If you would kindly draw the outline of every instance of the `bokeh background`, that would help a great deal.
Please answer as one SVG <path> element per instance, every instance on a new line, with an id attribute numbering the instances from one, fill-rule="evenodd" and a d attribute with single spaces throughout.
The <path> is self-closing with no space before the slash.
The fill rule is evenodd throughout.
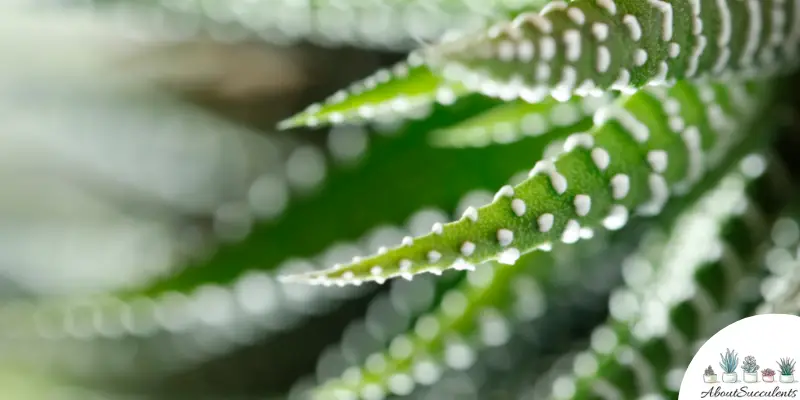
<path id="1" fill-rule="evenodd" d="M 296 399 L 315 380 L 339 376 L 347 366 L 377 350 L 441 297 L 442 288 L 466 278 L 461 273 L 359 288 L 315 288 L 277 283 L 278 274 L 325 267 L 394 243 L 407 234 L 427 232 L 433 222 L 446 222 L 469 206 L 484 204 L 509 177 L 533 164 L 524 143 L 497 146 L 485 153 L 473 149 L 422 151 L 429 122 L 382 121 L 375 125 L 277 131 L 277 122 L 404 57 L 406 51 L 435 39 L 447 28 L 480 23 L 484 7 L 476 1 L 468 15 L 446 9 L 446 3 L 398 12 L 390 3 L 367 2 L 356 12 L 331 0 L 324 12 L 314 12 L 306 2 L 245 0 L 227 3 L 202 2 L 202 14 L 191 10 L 193 2 L 174 0 L 169 7 L 155 7 L 148 1 L 5 1 L 0 4 L 0 377 L 0 399 Z M 530 399 L 537 382 L 549 383 L 547 371 L 557 371 L 577 343 L 587 343 L 591 329 L 606 319 L 609 289 L 623 281 L 619 266 L 636 243 L 603 249 L 603 258 L 591 257 L 592 270 L 559 269 L 551 293 L 526 285 L 525 309 L 538 323 L 520 326 L 503 346 L 484 351 L 471 369 L 447 372 L 436 384 L 414 392 L 415 399 Z M 563 264 L 585 265 L 579 255 L 565 254 Z M 123 293 L 123 301 L 102 297 L 108 292 Z M 790 148 L 798 143 L 787 133 L 782 143 Z M 487 160 L 501 161 L 491 169 L 480 167 Z M 417 116 L 426 117 L 432 110 L 420 109 Z M 786 157 L 790 177 L 793 157 Z"/>

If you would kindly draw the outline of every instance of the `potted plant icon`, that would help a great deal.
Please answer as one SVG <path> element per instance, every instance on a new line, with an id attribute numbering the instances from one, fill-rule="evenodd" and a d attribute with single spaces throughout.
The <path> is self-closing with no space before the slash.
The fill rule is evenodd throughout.
<path id="1" fill-rule="evenodd" d="M 709 365 L 705 370 L 703 377 L 704 382 L 707 383 L 716 383 L 718 379 L 718 377 L 715 373 L 712 367 L 712 366 Z"/>
<path id="2" fill-rule="evenodd" d="M 793 375 L 795 368 L 795 360 L 788 358 L 781 358 L 778 364 L 781 374 L 778 380 L 782 383 L 791 383 L 795 381 Z"/>
<path id="3" fill-rule="evenodd" d="M 746 356 L 742 364 L 743 376 L 744 382 L 749 383 L 754 383 L 758 381 L 758 373 L 759 365 L 757 365 L 755 357 L 751 355 Z"/>
<path id="4" fill-rule="evenodd" d="M 774 382 L 775 371 L 769 368 L 767 368 L 761 371 L 762 375 L 762 381 L 765 382 Z"/>
<path id="5" fill-rule="evenodd" d="M 719 364 L 723 372 L 722 377 L 722 381 L 726 383 L 734 383 L 738 381 L 738 376 L 735 371 L 738 366 L 739 361 L 738 354 L 734 351 L 726 348 L 726 352 L 724 355 L 720 353 L 721 360 Z"/>

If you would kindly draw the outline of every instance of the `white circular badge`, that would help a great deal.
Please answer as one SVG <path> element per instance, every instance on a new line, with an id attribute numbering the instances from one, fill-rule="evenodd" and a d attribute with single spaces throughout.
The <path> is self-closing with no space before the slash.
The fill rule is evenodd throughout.
<path id="1" fill-rule="evenodd" d="M 713 336 L 701 347 L 688 366 L 680 387 L 679 400 L 689 400 L 719 398 L 757 399 L 780 398 L 800 398 L 800 317 L 786 314 L 766 314 L 745 318 L 726 327 Z"/>

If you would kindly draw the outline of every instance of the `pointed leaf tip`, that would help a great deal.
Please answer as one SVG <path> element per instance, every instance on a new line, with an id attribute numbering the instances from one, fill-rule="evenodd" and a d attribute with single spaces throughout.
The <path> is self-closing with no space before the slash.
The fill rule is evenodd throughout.
<path id="1" fill-rule="evenodd" d="M 398 276 L 411 280 L 415 274 L 427 272 L 436 273 L 449 269 L 468 269 L 489 260 L 512 262 L 520 255 L 536 250 L 545 250 L 555 242 L 573 243 L 591 237 L 595 229 L 620 230 L 632 216 L 651 216 L 659 214 L 672 196 L 681 194 L 696 185 L 705 174 L 719 166 L 723 159 L 712 155 L 722 154 L 743 139 L 745 130 L 761 107 L 750 107 L 751 101 L 764 102 L 764 86 L 740 87 L 743 102 L 735 100 L 733 85 L 700 85 L 683 80 L 671 89 L 647 89 L 630 96 L 623 96 L 597 113 L 594 128 L 588 133 L 576 133 L 566 140 L 558 157 L 537 162 L 526 180 L 514 187 L 502 187 L 491 203 L 477 209 L 470 207 L 458 221 L 435 227 L 430 234 L 411 239 L 404 239 L 401 245 L 367 258 L 359 258 L 348 264 L 304 276 L 300 281 L 316 284 L 357 285 L 367 281 L 384 281 Z M 687 163 L 699 163 L 687 169 Z"/>

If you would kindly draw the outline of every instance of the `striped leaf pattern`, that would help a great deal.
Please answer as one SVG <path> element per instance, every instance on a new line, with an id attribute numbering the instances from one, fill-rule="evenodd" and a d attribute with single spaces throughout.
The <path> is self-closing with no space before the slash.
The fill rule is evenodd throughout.
<path id="1" fill-rule="evenodd" d="M 471 35 L 430 48 L 427 54 L 429 65 L 446 79 L 462 83 L 469 89 L 506 100 L 518 98 L 534 103 L 549 95 L 566 100 L 573 94 L 582 95 L 610 90 L 630 92 L 647 85 L 668 85 L 683 79 L 697 80 L 703 78 L 715 80 L 759 79 L 795 69 L 800 49 L 800 3 L 788 0 L 644 0 L 625 1 L 605 0 L 577 0 L 569 3 L 557 0 L 549 2 L 540 12 L 522 13 L 510 21 L 500 23 L 477 35 Z"/>

